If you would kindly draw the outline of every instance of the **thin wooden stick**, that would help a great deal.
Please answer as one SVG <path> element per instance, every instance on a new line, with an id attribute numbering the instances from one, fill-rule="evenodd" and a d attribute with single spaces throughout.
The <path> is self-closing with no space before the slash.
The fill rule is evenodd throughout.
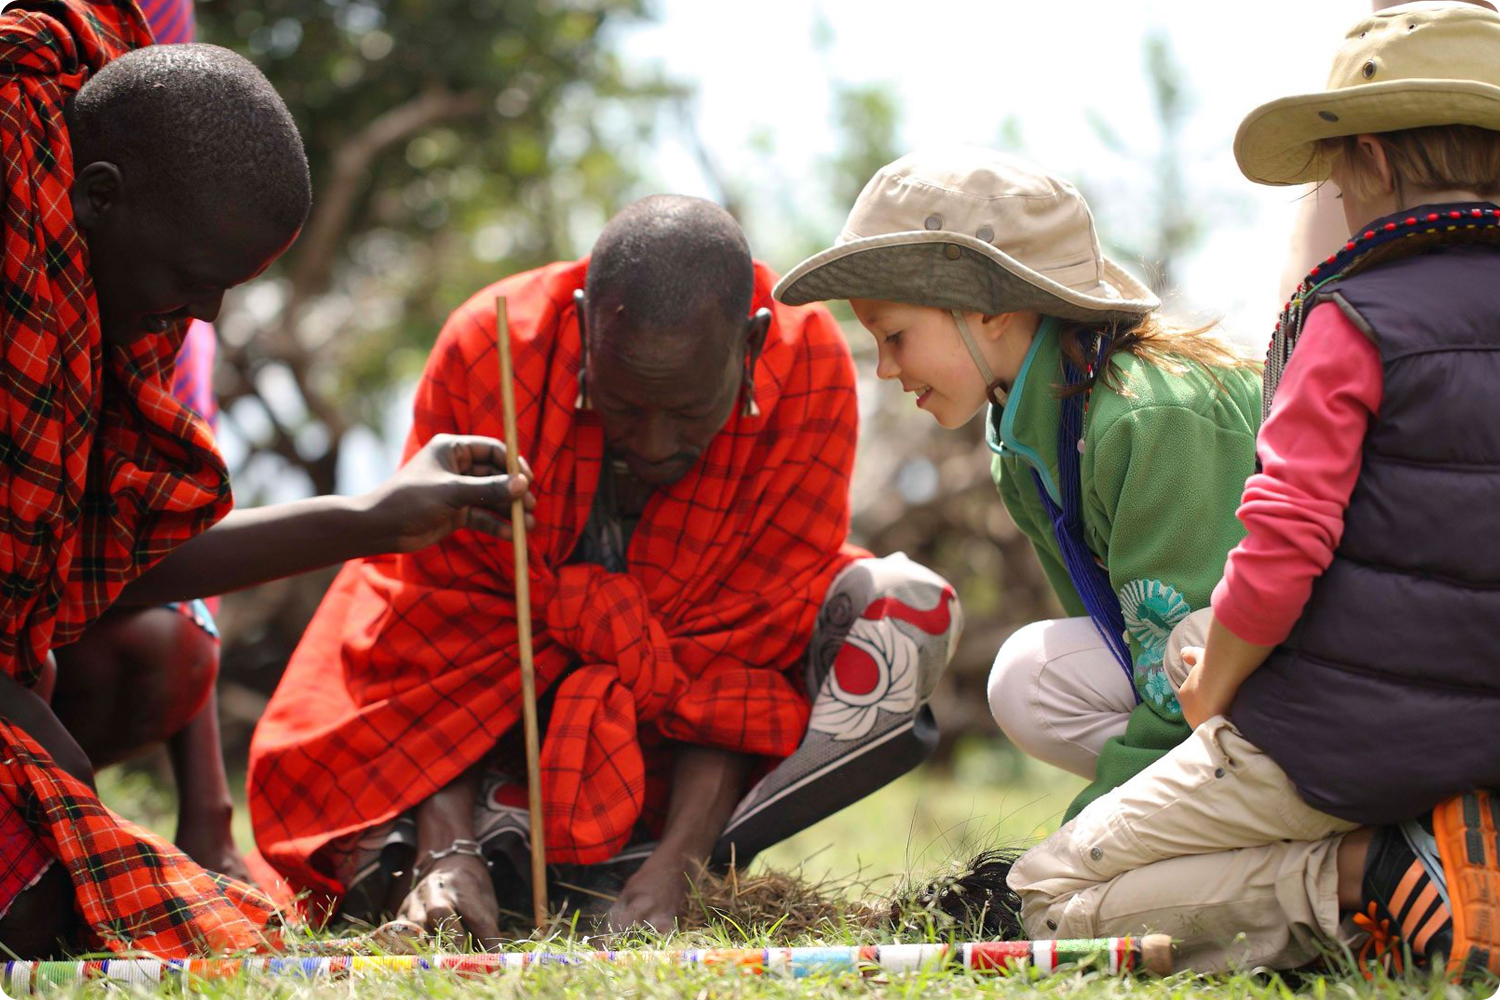
<path id="1" fill-rule="evenodd" d="M 521 667 L 524 734 L 527 771 L 534 919 L 536 929 L 541 930 L 547 926 L 548 918 L 545 853 L 545 835 L 541 793 L 538 728 L 524 500 L 518 497 L 512 502 L 511 517 L 513 531 L 518 635 Z M 520 473 L 517 422 L 506 298 L 500 295 L 496 301 L 496 323 L 508 475 L 515 476 Z"/>

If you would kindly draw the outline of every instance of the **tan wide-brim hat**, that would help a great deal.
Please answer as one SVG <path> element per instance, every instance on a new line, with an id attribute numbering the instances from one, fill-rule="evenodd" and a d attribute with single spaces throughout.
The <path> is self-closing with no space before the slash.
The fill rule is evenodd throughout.
<path id="1" fill-rule="evenodd" d="M 1089 208 L 1073 185 L 1053 177 L 1012 156 L 977 147 L 951 146 L 916 151 L 882 168 L 863 189 L 836 244 L 798 264 L 775 286 L 774 297 L 792 306 L 830 299 L 865 298 L 989 314 L 1027 310 L 1084 322 L 1128 321 L 1159 308 L 1159 300 L 1144 284 L 1102 254 Z"/>
<path id="2" fill-rule="evenodd" d="M 1388 8 L 1360 21 L 1349 32 L 1337 54 L 1325 91 L 1275 100 L 1250 112 L 1239 128 L 1233 148 L 1241 170 L 1251 181 L 1282 185 L 1326 180 L 1330 163 L 1316 151 L 1319 139 L 1441 125 L 1468 125 L 1500 130 L 1500 13 L 1462 0 L 1416 2 Z"/>

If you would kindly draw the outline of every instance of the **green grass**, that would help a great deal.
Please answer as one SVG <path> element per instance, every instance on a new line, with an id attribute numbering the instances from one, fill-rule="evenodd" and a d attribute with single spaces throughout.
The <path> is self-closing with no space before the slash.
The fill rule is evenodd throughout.
<path id="1" fill-rule="evenodd" d="M 871 978 L 843 974 L 795 980 L 755 977 L 734 970 L 653 965 L 552 968 L 468 980 L 440 974 L 377 976 L 321 983 L 274 980 L 206 983 L 195 993 L 213 1000 L 335 1000 L 399 1000 L 420 997 L 497 999 L 515 997 L 759 1000 L 786 998 L 905 998 L 935 1000 L 964 997 L 1048 997 L 1093 1000 L 1183 1000 L 1193 997 L 1257 1000 L 1306 997 L 1318 1000 L 1361 1000 L 1365 998 L 1485 998 L 1495 993 L 1494 983 L 1463 989 L 1416 977 L 1371 983 L 1353 974 L 1286 979 L 1269 975 L 1116 979 L 1089 971 L 1065 971 L 1046 978 L 1023 973 L 1007 977 L 982 976 L 951 968 L 930 968 L 919 973 Z M 904 876 L 929 874 L 990 845 L 1022 846 L 1052 831 L 1081 782 L 1040 765 L 981 747 L 960 755 L 950 773 L 917 772 L 775 847 L 756 861 L 752 871 L 770 867 L 842 883 L 851 894 L 880 894 Z M 100 781 L 105 800 L 125 814 L 170 835 L 175 807 L 172 797 L 143 775 L 115 773 Z M 640 937 L 629 943 L 647 947 L 728 947 L 774 943 L 764 928 L 746 932 L 724 926 L 670 938 Z M 775 937 L 774 944 L 863 943 L 881 939 L 874 932 L 850 925 L 819 934 L 818 940 Z M 92 985 L 57 990 L 55 996 L 97 995 L 117 988 Z M 595 946 L 582 940 L 557 939 L 537 946 L 552 950 Z M 249 835 L 241 815 L 236 832 Z"/>

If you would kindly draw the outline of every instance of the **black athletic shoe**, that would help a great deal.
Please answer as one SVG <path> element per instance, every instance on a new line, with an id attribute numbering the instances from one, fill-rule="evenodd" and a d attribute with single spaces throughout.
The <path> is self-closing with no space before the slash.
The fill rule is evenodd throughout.
<path id="1" fill-rule="evenodd" d="M 1500 804 L 1488 792 L 1478 791 L 1443 802 L 1426 818 L 1376 830 L 1371 843 L 1363 881 L 1363 909 L 1354 920 L 1369 936 L 1359 955 L 1361 962 L 1375 962 L 1400 973 L 1408 961 L 1420 968 L 1445 967 L 1452 978 L 1486 970 L 1500 974 L 1500 830 Z"/>

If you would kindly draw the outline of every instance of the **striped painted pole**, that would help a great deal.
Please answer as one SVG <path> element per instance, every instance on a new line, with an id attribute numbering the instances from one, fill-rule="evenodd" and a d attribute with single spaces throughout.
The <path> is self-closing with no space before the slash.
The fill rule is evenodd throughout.
<path id="1" fill-rule="evenodd" d="M 79 961 L 6 962 L 2 988 L 13 997 L 87 981 L 107 980 L 136 985 L 262 977 L 321 979 L 442 972 L 464 975 L 489 975 L 521 971 L 532 967 L 656 963 L 686 966 L 729 966 L 749 973 L 800 977 L 815 974 L 907 972 L 947 961 L 962 969 L 994 973 L 1031 968 L 1047 974 L 1064 965 L 1084 965 L 1114 974 L 1140 970 L 1162 975 L 1172 972 L 1172 939 L 1163 934 L 1138 937 L 1097 939 L 744 949 L 696 949 L 673 951 L 514 952 L 412 956 L 339 956 L 172 960 L 122 959 Z"/>

